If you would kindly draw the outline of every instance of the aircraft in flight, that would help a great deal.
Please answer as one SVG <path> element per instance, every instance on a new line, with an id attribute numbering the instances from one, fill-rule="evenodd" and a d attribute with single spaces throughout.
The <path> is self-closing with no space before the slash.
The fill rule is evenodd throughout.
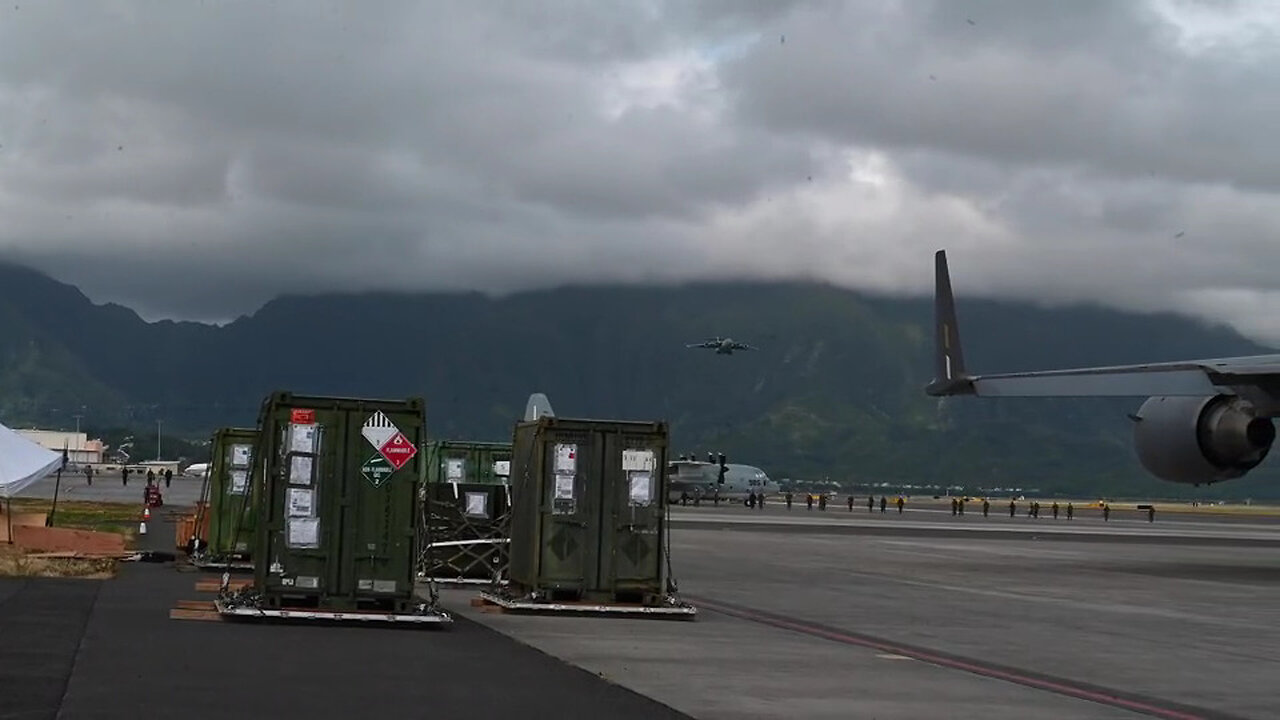
<path id="1" fill-rule="evenodd" d="M 1129 416 L 1134 423 L 1134 446 L 1140 462 L 1153 475 L 1165 481 L 1201 485 L 1240 477 L 1259 465 L 1268 454 L 1277 434 L 1272 418 L 1280 414 L 1280 355 L 1241 356 L 1224 358 L 985 375 L 970 374 L 965 367 L 945 250 L 935 253 L 935 379 L 924 389 L 929 396 L 1042 397 L 1147 397 L 1136 413 Z"/>
<path id="2" fill-rule="evenodd" d="M 686 345 L 687 348 L 696 348 L 715 349 L 716 354 L 723 354 L 730 355 L 736 350 L 757 350 L 759 349 L 748 344 L 735 341 L 730 338 L 722 338 L 718 336 L 699 343 L 695 343 Z"/>

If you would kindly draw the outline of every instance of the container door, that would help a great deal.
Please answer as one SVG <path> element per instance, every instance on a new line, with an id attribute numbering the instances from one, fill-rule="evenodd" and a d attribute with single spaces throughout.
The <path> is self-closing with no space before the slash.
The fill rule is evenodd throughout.
<path id="1" fill-rule="evenodd" d="M 226 445 L 217 449 L 222 455 L 221 475 L 215 489 L 219 491 L 221 514 L 219 521 L 221 527 L 220 536 L 223 545 L 219 551 L 240 553 L 247 552 L 252 540 L 255 525 L 252 511 L 252 499 L 250 481 L 254 437 L 241 434 L 228 436 Z"/>
<path id="2" fill-rule="evenodd" d="M 600 590 L 613 592 L 619 602 L 639 602 L 645 592 L 661 592 L 663 504 L 660 495 L 662 483 L 661 469 L 665 466 L 664 450 L 657 438 L 609 433 L 605 437 L 606 481 L 605 486 L 608 490 L 603 509 L 600 557 Z"/>
<path id="3" fill-rule="evenodd" d="M 361 410 L 342 413 L 343 457 L 337 467 L 343 469 L 332 479 L 342 487 L 341 503 L 342 559 L 338 564 L 340 592 L 366 600 L 391 599 L 412 594 L 416 523 L 415 513 L 419 474 L 417 449 L 421 444 L 421 425 L 411 414 Z M 393 450 L 378 450 L 379 446 Z"/>
<path id="4" fill-rule="evenodd" d="M 601 461 L 597 432 L 550 432 L 540 441 L 546 443 L 544 460 L 542 496 L 540 500 L 541 528 L 539 584 L 555 588 L 588 588 L 595 584 L 599 503 L 599 484 Z"/>

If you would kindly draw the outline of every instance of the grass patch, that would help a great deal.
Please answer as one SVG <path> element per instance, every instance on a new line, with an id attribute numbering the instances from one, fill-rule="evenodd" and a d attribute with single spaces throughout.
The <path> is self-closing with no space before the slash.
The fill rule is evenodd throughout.
<path id="1" fill-rule="evenodd" d="M 63 501 L 59 500 L 54 518 L 53 526 L 56 527 L 116 533 L 126 536 L 126 543 L 131 543 L 135 538 L 141 513 L 138 504 L 82 501 Z M 43 512 L 48 513 L 52 507 L 52 500 L 29 498 L 16 498 L 11 502 L 14 514 Z"/>

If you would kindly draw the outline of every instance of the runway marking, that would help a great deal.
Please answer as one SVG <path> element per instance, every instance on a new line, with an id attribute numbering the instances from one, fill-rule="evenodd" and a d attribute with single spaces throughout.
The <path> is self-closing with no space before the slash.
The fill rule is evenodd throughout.
<path id="1" fill-rule="evenodd" d="M 704 609 L 724 615 L 844 644 L 868 648 L 883 654 L 904 657 L 937 666 L 971 673 L 1061 695 L 1170 720 L 1244 720 L 1237 716 L 1120 691 L 1090 684 L 985 662 L 818 624 L 790 618 L 761 610 L 705 598 L 685 595 L 685 599 Z"/>
<path id="2" fill-rule="evenodd" d="M 877 658 L 889 660 L 913 660 L 914 658 L 902 655 L 887 653 L 877 653 L 876 656 Z"/>

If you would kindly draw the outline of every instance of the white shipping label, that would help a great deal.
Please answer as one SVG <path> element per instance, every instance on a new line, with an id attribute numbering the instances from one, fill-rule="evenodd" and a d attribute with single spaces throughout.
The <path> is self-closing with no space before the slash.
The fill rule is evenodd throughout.
<path id="1" fill-rule="evenodd" d="M 449 480 L 462 480 L 464 477 L 464 460 L 460 459 L 448 459 L 446 462 L 446 478 Z"/>
<path id="2" fill-rule="evenodd" d="M 288 529 L 287 542 L 290 547 L 307 548 L 314 548 L 319 546 L 318 538 L 319 518 L 310 518 L 297 517 L 288 519 Z"/>
<path id="3" fill-rule="evenodd" d="M 252 446 L 243 444 L 232 445 L 231 452 L 231 460 L 230 464 L 234 467 L 245 467 L 249 465 Z"/>
<path id="4" fill-rule="evenodd" d="M 309 489 L 289 488 L 288 495 L 288 513 L 290 517 L 308 517 L 313 515 L 313 491 Z"/>
<path id="5" fill-rule="evenodd" d="M 577 469 L 576 461 L 577 457 L 577 446 L 574 444 L 557 444 L 555 447 L 555 464 L 554 471 L 557 473 L 575 473 Z"/>
<path id="6" fill-rule="evenodd" d="M 622 469 L 625 471 L 650 471 L 654 469 L 655 457 L 653 450 L 624 450 L 622 457 Z"/>
<path id="7" fill-rule="evenodd" d="M 510 475 L 510 460 L 503 460 L 501 461 L 495 461 L 493 467 L 493 473 L 496 475 L 505 477 Z"/>
<path id="8" fill-rule="evenodd" d="M 289 447 L 292 452 L 311 453 L 316 453 L 316 425 L 306 425 L 290 424 L 290 442 Z"/>
<path id="9" fill-rule="evenodd" d="M 570 475 L 561 474 L 556 476 L 554 492 L 554 499 L 572 499 L 574 495 L 575 475 Z"/>
<path id="10" fill-rule="evenodd" d="M 311 485 L 313 476 L 313 458 L 306 456 L 293 456 L 291 460 L 289 480 L 290 484 L 305 485 Z"/>
<path id="11" fill-rule="evenodd" d="M 652 498 L 652 475 L 647 472 L 632 472 L 629 476 L 629 500 L 632 505 L 650 505 Z"/>
<path id="12" fill-rule="evenodd" d="M 246 470 L 233 470 L 229 473 L 231 482 L 228 489 L 228 493 L 233 494 L 243 494 L 247 487 L 248 479 Z"/>
<path id="13" fill-rule="evenodd" d="M 468 492 L 466 495 L 466 514 L 470 516 L 487 517 L 488 515 L 487 504 L 488 494 L 480 492 Z"/>

